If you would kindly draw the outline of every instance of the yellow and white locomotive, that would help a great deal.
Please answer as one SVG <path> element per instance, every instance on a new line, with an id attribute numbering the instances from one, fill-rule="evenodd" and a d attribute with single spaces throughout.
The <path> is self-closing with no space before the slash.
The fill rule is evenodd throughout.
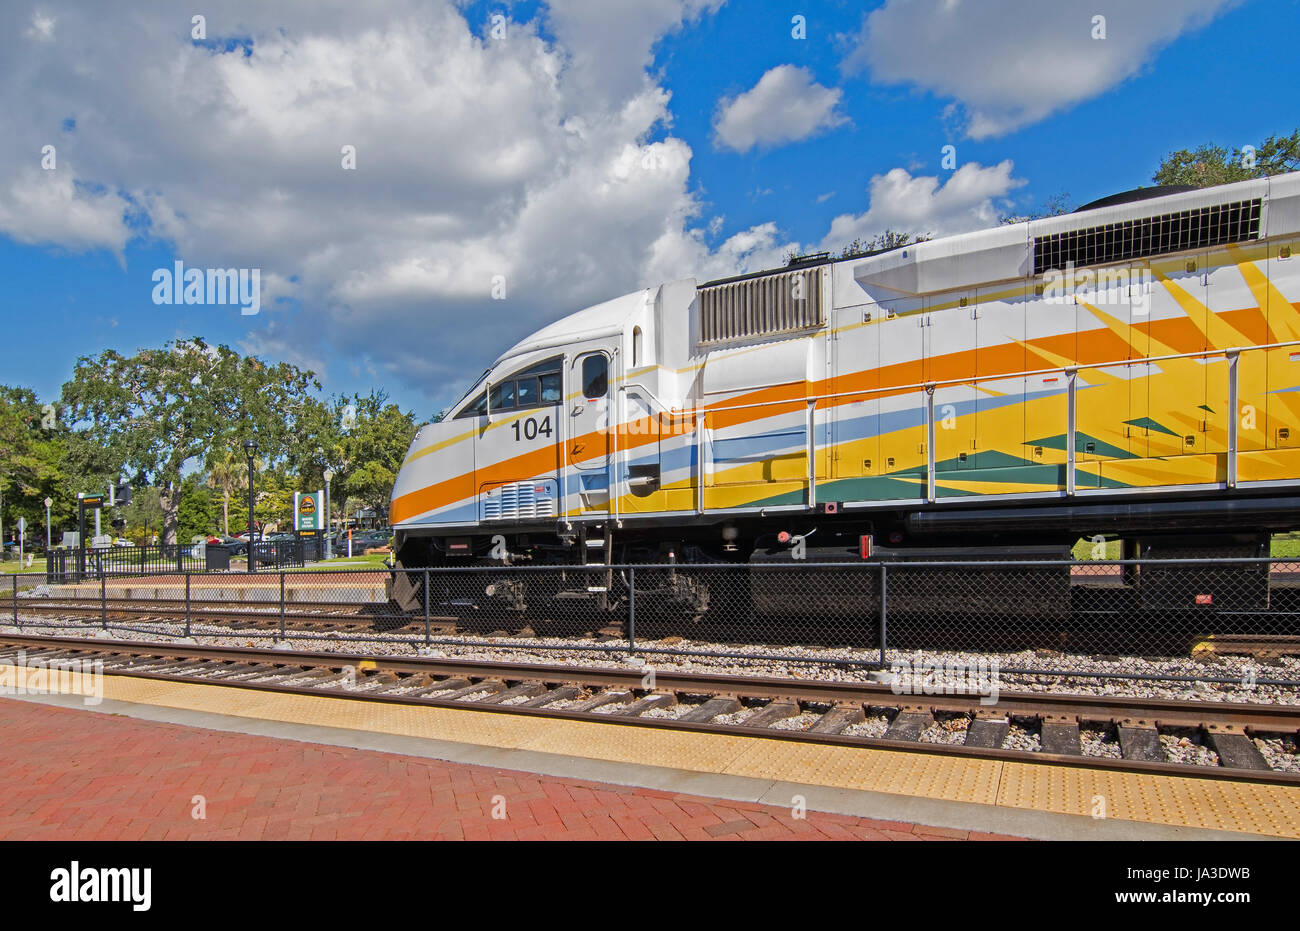
<path id="1" fill-rule="evenodd" d="M 984 551 L 991 547 L 1067 545 L 1083 535 L 1105 533 L 1163 556 L 1194 550 L 1256 556 L 1272 531 L 1300 526 L 1300 207 L 1300 173 L 1199 190 L 1135 192 L 1068 214 L 837 260 L 821 255 L 775 270 L 702 284 L 686 279 L 639 291 L 572 314 L 521 341 L 504 353 L 440 422 L 422 426 L 397 476 L 390 512 L 401 568 L 484 564 L 734 562 L 779 558 L 792 540 L 839 558 L 882 551 Z M 393 596 L 413 608 L 414 590 L 398 581 Z"/>

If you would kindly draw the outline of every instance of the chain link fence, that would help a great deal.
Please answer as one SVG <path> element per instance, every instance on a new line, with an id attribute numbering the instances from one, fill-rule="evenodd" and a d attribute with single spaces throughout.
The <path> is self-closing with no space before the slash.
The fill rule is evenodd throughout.
<path id="1" fill-rule="evenodd" d="M 53 631 L 95 629 L 166 637 L 223 638 L 242 644 L 288 640 L 305 649 L 324 649 L 330 644 L 388 643 L 392 652 L 488 650 L 561 662 L 574 658 L 723 661 L 757 671 L 789 670 L 803 664 L 838 669 L 855 678 L 920 653 L 946 658 L 998 657 L 1003 675 L 1218 681 L 1239 679 L 1238 659 L 1261 665 L 1260 682 L 1300 686 L 1300 561 L 1279 559 L 1115 560 L 895 560 L 687 565 L 535 566 L 256 572 L 182 572 L 48 584 L 38 575 L 3 576 L 0 606 L 12 627 Z"/>

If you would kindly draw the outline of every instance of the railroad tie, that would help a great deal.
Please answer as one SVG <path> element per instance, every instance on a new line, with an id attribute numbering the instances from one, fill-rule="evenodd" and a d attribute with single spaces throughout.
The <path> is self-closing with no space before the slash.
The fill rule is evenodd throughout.
<path id="1" fill-rule="evenodd" d="M 282 675 L 282 681 L 289 682 L 294 682 L 316 680 L 331 679 L 342 674 L 327 668 L 314 668 L 295 672 L 284 672 Z"/>
<path id="2" fill-rule="evenodd" d="M 801 709 L 797 701 L 776 699 L 772 701 L 742 722 L 742 726 L 760 728 L 770 727 L 780 721 L 796 716 L 801 713 Z"/>
<path id="3" fill-rule="evenodd" d="M 679 722 L 694 723 L 707 723 L 719 715 L 734 713 L 742 707 L 740 701 L 734 697 L 728 696 L 711 698 L 698 707 L 679 718 Z"/>
<path id="4" fill-rule="evenodd" d="M 261 672 L 266 670 L 264 666 L 246 663 L 235 663 L 237 664 L 226 665 L 204 677 L 210 679 L 223 679 L 252 672 Z"/>
<path id="5" fill-rule="evenodd" d="M 564 710 L 574 712 L 584 712 L 591 711 L 603 705 L 624 702 L 633 696 L 631 692 L 614 690 L 601 692 Z"/>
<path id="6" fill-rule="evenodd" d="M 1271 768 L 1251 738 L 1244 734 L 1234 733 L 1221 733 L 1212 731 L 1207 734 L 1209 746 L 1218 754 L 1221 766 L 1248 770 L 1267 771 Z"/>
<path id="7" fill-rule="evenodd" d="M 669 693 L 657 693 L 655 694 L 647 695 L 638 700 L 628 707 L 616 712 L 617 717 L 637 717 L 652 709 L 672 707 L 677 703 L 675 694 Z"/>
<path id="8" fill-rule="evenodd" d="M 1046 721 L 1042 721 L 1040 741 L 1042 752 L 1060 755 L 1081 756 L 1082 752 L 1079 723 L 1070 721 Z"/>
<path id="9" fill-rule="evenodd" d="M 427 697 L 440 699 L 451 696 L 447 694 L 432 694 L 436 693 L 454 693 L 462 689 L 470 684 L 468 679 L 460 677 L 445 679 L 408 694 L 412 697 Z"/>
<path id="10" fill-rule="evenodd" d="M 865 720 L 865 715 L 861 705 L 842 705 L 834 708 L 825 714 L 808 729 L 808 733 L 829 734 L 838 734 L 850 726 L 860 723 Z"/>
<path id="11" fill-rule="evenodd" d="M 194 659 L 176 659 L 171 661 L 165 660 L 155 662 L 133 663 L 118 667 L 107 667 L 106 671 L 111 673 L 119 669 L 123 671 L 153 673 L 196 668 Z M 216 668 L 209 664 L 207 668 Z"/>
<path id="12" fill-rule="evenodd" d="M 491 695 L 481 700 L 482 704 L 500 704 L 517 697 L 533 698 L 545 692 L 546 688 L 545 684 L 539 681 L 529 681 L 519 683 L 514 686 Z"/>
<path id="13" fill-rule="evenodd" d="M 559 686 L 520 704 L 520 707 L 531 708 L 539 708 L 557 701 L 575 698 L 582 692 L 577 686 Z"/>
<path id="14" fill-rule="evenodd" d="M 70 659 L 79 659 L 84 658 L 84 653 L 69 651 L 43 651 L 35 654 L 29 653 L 23 658 L 27 662 L 34 660 L 38 660 L 42 662 L 55 662 Z M 15 655 L 14 659 L 19 658 Z"/>
<path id="15" fill-rule="evenodd" d="M 1000 749 L 1009 732 L 1010 724 L 1006 717 L 1000 719 L 976 717 L 969 722 L 966 734 L 965 746 L 987 749 Z"/>
<path id="16" fill-rule="evenodd" d="M 1160 742 L 1157 729 L 1153 726 L 1133 726 L 1121 724 L 1118 728 L 1119 741 L 1122 755 L 1125 760 L 1148 762 L 1163 762 L 1165 758 Z"/>
<path id="17" fill-rule="evenodd" d="M 899 712 L 889 726 L 883 736 L 887 739 L 905 741 L 917 741 L 920 736 L 933 722 L 933 715 L 928 711 L 904 711 Z"/>
<path id="18" fill-rule="evenodd" d="M 485 691 L 495 693 L 506 689 L 505 683 L 498 679 L 485 679 L 479 682 L 471 684 L 455 690 L 448 694 L 438 696 L 439 698 L 449 700 L 458 700 L 466 696 Z"/>

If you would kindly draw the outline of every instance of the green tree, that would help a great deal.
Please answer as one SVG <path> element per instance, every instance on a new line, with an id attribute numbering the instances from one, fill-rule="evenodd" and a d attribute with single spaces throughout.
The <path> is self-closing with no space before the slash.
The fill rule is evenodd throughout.
<path id="1" fill-rule="evenodd" d="M 222 507 L 222 531 L 225 536 L 230 536 L 230 505 L 232 497 L 242 490 L 247 491 L 248 469 L 246 458 L 242 454 L 238 455 L 230 449 L 223 449 L 209 454 L 207 465 L 208 475 L 208 486 L 220 495 Z"/>
<path id="2" fill-rule="evenodd" d="M 13 538 L 16 521 L 21 517 L 27 520 L 29 546 L 38 543 L 43 546 L 46 536 L 44 498 L 49 497 L 53 501 L 51 511 L 52 537 L 57 541 L 61 536 L 60 528 L 71 527 L 76 514 L 76 491 L 103 490 L 95 483 L 100 474 L 99 462 L 104 456 L 90 456 L 59 420 L 56 406 L 41 404 L 35 392 L 28 388 L 0 386 L 0 530 L 5 538 Z"/>
<path id="3" fill-rule="evenodd" d="M 1192 150 L 1183 149 L 1170 153 L 1163 158 L 1152 179 L 1157 185 L 1176 184 L 1202 187 L 1258 178 L 1300 170 L 1300 128 L 1288 136 L 1270 136 L 1251 153 L 1235 147 L 1230 153 L 1225 147 L 1209 144 L 1203 144 Z"/>
<path id="4" fill-rule="evenodd" d="M 149 545 L 155 536 L 160 536 L 163 522 L 163 514 L 158 488 L 144 487 L 134 491 L 131 504 L 120 508 L 119 513 L 125 525 L 123 535 L 138 545 Z"/>
<path id="5" fill-rule="evenodd" d="M 877 235 L 868 240 L 856 239 L 844 247 L 839 258 L 849 258 L 894 249 L 916 242 L 924 242 L 929 240 L 929 235 L 922 235 L 886 229 L 883 233 Z"/>
<path id="6" fill-rule="evenodd" d="M 272 468 L 258 471 L 255 475 L 255 519 L 260 527 L 265 528 L 272 524 L 279 531 L 291 531 L 293 527 L 293 498 L 296 482 L 293 476 L 278 468 Z"/>
<path id="7" fill-rule="evenodd" d="M 285 460 L 299 481 L 298 490 L 311 490 L 323 487 L 323 471 L 328 467 L 334 471 L 333 486 L 335 502 L 345 503 L 347 496 L 354 496 L 378 514 L 386 512 L 397 470 L 405 457 L 418 426 L 413 414 L 390 402 L 385 391 L 372 391 L 369 395 L 335 396 L 325 403 L 312 401 L 305 405 L 300 431 Z M 335 516 L 347 511 L 336 507 Z"/>
<path id="8" fill-rule="evenodd" d="M 223 345 L 210 345 L 200 338 L 167 342 L 162 348 L 141 350 L 131 357 L 112 350 L 78 360 L 71 380 L 62 389 L 70 423 L 90 440 L 110 450 L 128 468 L 159 489 L 163 516 L 162 543 L 176 541 L 182 469 L 190 460 L 201 461 L 223 448 L 236 449 L 248 438 L 255 438 L 263 455 L 269 459 L 283 453 L 310 388 L 320 388 L 311 372 L 304 372 L 287 363 L 269 364 L 253 356 L 246 357 Z"/>
<path id="9" fill-rule="evenodd" d="M 202 477 L 196 474 L 192 474 L 183 478 L 177 513 L 179 540 L 187 543 L 197 536 L 206 537 L 216 529 L 216 505 L 210 489 L 206 486 Z"/>

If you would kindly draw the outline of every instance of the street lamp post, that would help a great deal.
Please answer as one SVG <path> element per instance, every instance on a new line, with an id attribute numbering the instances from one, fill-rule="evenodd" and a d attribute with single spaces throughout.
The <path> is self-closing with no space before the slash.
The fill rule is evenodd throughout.
<path id="1" fill-rule="evenodd" d="M 46 555 L 47 565 L 50 558 L 51 540 L 51 510 L 53 499 L 47 496 L 44 500 L 46 515 L 47 540 Z"/>
<path id="2" fill-rule="evenodd" d="M 331 481 L 334 476 L 334 472 L 327 467 L 324 471 L 323 476 L 325 483 L 325 500 L 324 504 L 325 514 L 324 518 L 325 538 L 325 560 L 332 559 L 332 542 L 330 518 L 330 485 Z"/>
<path id="3" fill-rule="evenodd" d="M 254 517 L 255 503 L 254 480 L 254 458 L 258 448 L 256 441 L 251 439 L 242 444 L 248 460 L 248 568 L 250 572 L 256 572 L 255 541 L 255 521 Z"/>

